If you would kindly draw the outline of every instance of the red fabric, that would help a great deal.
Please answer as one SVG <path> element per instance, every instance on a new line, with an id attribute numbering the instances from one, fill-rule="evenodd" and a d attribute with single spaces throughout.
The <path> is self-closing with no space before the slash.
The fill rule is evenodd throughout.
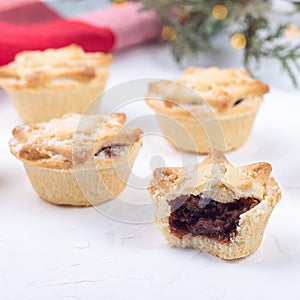
<path id="1" fill-rule="evenodd" d="M 40 0 L 1 0 L 0 11 L 11 9 L 16 7 L 25 5 L 31 3 L 39 1 Z"/>
<path id="2" fill-rule="evenodd" d="M 87 51 L 93 52 L 96 51 L 109 52 L 130 47 L 153 39 L 160 35 L 161 29 L 161 25 L 154 11 L 146 12 L 140 12 L 140 3 L 133 3 L 129 2 L 123 6 L 110 5 L 67 18 L 60 16 L 55 10 L 50 8 L 46 2 L 41 2 L 38 0 L 0 0 L 0 65 L 6 64 L 12 61 L 17 53 L 23 50 L 43 50 L 47 48 L 58 48 L 74 43 L 82 46 Z"/>
<path id="3" fill-rule="evenodd" d="M 22 50 L 43 50 L 47 48 L 59 48 L 74 43 L 82 46 L 87 51 L 101 51 L 106 52 L 111 51 L 114 45 L 114 35 L 110 29 L 106 28 L 95 27 L 81 22 L 62 19 L 52 10 L 41 2 L 35 2 L 14 9 L 10 11 L 0 12 L 0 65 L 6 64 L 13 60 L 15 55 Z"/>
<path id="4" fill-rule="evenodd" d="M 114 50 L 127 48 L 147 41 L 152 40 L 159 36 L 161 32 L 162 25 L 154 11 L 142 11 L 140 3 L 129 2 L 123 9 L 116 9 L 113 5 L 81 14 L 72 18 L 74 20 L 89 24 L 93 26 L 100 27 L 110 28 L 114 34 L 115 38 Z"/>
<path id="5" fill-rule="evenodd" d="M 7 9 L 0 11 L 0 22 L 3 22 L 15 24 L 28 24 L 43 23 L 47 22 L 61 19 L 61 17 L 54 11 L 45 5 L 41 2 L 35 2 L 31 3 L 26 3 L 20 6 Z"/>
<path id="6" fill-rule="evenodd" d="M 110 29 L 98 28 L 75 21 L 67 21 L 61 20 L 45 24 L 23 26 L 4 23 L 0 22 L 0 65 L 4 65 L 13 60 L 15 54 L 23 50 L 43 50 L 47 48 L 59 48 L 74 43 L 82 46 L 87 51 L 98 51 L 109 52 L 113 47 L 114 41 L 114 37 Z"/>

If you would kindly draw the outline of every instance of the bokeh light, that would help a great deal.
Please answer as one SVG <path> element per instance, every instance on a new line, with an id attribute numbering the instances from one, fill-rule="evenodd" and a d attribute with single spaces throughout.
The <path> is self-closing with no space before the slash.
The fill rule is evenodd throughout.
<path id="1" fill-rule="evenodd" d="M 117 9 L 123 9 L 128 5 L 128 1 L 124 0 L 113 0 L 113 6 Z"/>
<path id="2" fill-rule="evenodd" d="M 218 5 L 215 5 L 212 11 L 212 14 L 214 18 L 218 20 L 222 20 L 226 18 L 228 13 L 228 11 L 226 7 L 226 6 L 220 4 L 216 4 Z"/>
<path id="3" fill-rule="evenodd" d="M 243 34 L 239 33 L 235 33 L 237 34 L 232 35 L 231 40 L 230 42 L 232 47 L 235 49 L 240 50 L 244 48 L 245 48 L 245 47 L 247 43 L 246 37 Z"/>
<path id="4" fill-rule="evenodd" d="M 172 26 L 163 26 L 161 34 L 162 38 L 167 41 L 172 41 L 176 39 L 176 35 L 177 35 L 176 29 Z"/>
<path id="5" fill-rule="evenodd" d="M 284 32 L 286 37 L 290 39 L 294 39 L 298 38 L 300 34 L 300 30 L 298 26 L 295 24 L 290 24 L 288 25 L 287 25 Z"/>
<path id="6" fill-rule="evenodd" d="M 189 21 L 191 16 L 189 11 L 183 8 L 182 8 L 178 10 L 176 14 L 177 18 L 181 23 L 185 23 Z"/>

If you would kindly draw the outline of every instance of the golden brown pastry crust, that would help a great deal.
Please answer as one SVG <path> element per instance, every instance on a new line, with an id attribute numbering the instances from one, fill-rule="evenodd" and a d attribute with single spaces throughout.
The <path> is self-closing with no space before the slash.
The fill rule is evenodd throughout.
<path id="1" fill-rule="evenodd" d="M 240 99 L 247 99 L 255 97 L 261 97 L 270 91 L 268 85 L 256 79 L 250 77 L 249 72 L 245 70 L 235 69 L 220 69 L 215 67 L 205 68 L 194 68 L 190 67 L 185 71 L 182 78 L 173 82 L 166 80 L 155 82 L 150 84 L 147 102 L 151 107 L 155 108 L 158 101 L 152 101 L 151 98 L 156 97 L 161 97 L 166 101 L 165 106 L 172 108 L 173 105 L 179 104 L 180 106 L 191 103 L 200 105 L 204 103 L 208 104 L 215 110 L 220 112 L 232 108 L 235 102 Z M 181 109 L 178 106 L 177 111 Z M 188 86 L 191 90 L 187 89 Z"/>
<path id="2" fill-rule="evenodd" d="M 91 163 L 93 160 L 97 160 L 97 164 L 107 165 L 111 160 L 121 158 L 117 156 L 112 158 L 99 158 L 94 155 L 102 148 L 113 145 L 120 145 L 129 150 L 134 143 L 139 141 L 142 131 L 137 128 L 132 129 L 124 126 L 126 116 L 121 113 L 115 113 L 106 117 L 99 115 L 82 115 L 73 113 L 69 113 L 58 119 L 54 119 L 48 122 L 21 125 L 14 128 L 13 133 L 14 138 L 10 142 L 10 148 L 12 153 L 18 158 L 22 160 L 45 168 L 66 169 L 79 165 Z"/>
<path id="3" fill-rule="evenodd" d="M 125 188 L 137 155 L 142 144 L 141 138 L 129 148 L 124 158 L 115 160 L 107 159 L 107 164 L 104 164 L 97 160 L 94 166 L 79 166 L 78 168 L 62 169 L 54 169 L 41 167 L 28 161 L 24 161 L 25 168 L 33 188 L 42 199 L 53 204 L 59 205 L 86 206 L 97 205 L 114 198 L 120 194 Z"/>
<path id="4" fill-rule="evenodd" d="M 270 175 L 272 169 L 270 164 L 263 162 L 240 167 L 233 167 L 220 151 L 213 151 L 202 163 L 195 165 L 193 169 L 181 168 L 159 168 L 154 171 L 154 176 L 148 189 L 155 206 L 155 222 L 158 227 L 172 246 L 197 248 L 225 259 L 234 259 L 246 256 L 254 252 L 260 245 L 264 231 L 266 225 L 273 209 L 282 196 L 278 184 Z M 172 233 L 168 220 L 171 213 L 171 209 L 168 201 L 172 200 L 179 196 L 188 194 L 199 195 L 213 199 L 218 202 L 225 203 L 236 201 L 244 197 L 252 197 L 260 201 L 258 205 L 244 213 L 240 215 L 240 219 L 237 229 L 237 235 L 232 238 L 229 242 L 225 243 L 206 236 L 194 236 L 189 233 L 180 238 Z"/>
<path id="5" fill-rule="evenodd" d="M 88 82 L 96 78 L 100 78 L 102 75 L 104 80 L 107 75 L 107 67 L 112 61 L 112 55 L 98 52 L 92 53 L 87 53 L 78 45 L 73 44 L 59 49 L 48 49 L 44 51 L 24 51 L 17 54 L 14 61 L 7 65 L 0 67 L 0 86 L 7 88 L 11 87 L 18 88 L 26 88 L 45 87 L 58 88 L 62 86 Z"/>
<path id="6" fill-rule="evenodd" d="M 265 162 L 257 163 L 240 167 L 233 167 L 230 163 L 220 151 L 214 150 L 202 162 L 197 164 L 191 169 L 171 167 L 159 168 L 154 171 L 153 179 L 149 188 L 152 194 L 162 194 L 167 200 L 171 200 L 181 195 L 191 194 L 196 195 L 201 194 L 208 198 L 212 198 L 216 201 L 223 203 L 231 202 L 244 197 L 252 197 L 262 201 L 265 191 L 265 185 L 270 175 L 272 168 L 270 164 Z"/>
<path id="7" fill-rule="evenodd" d="M 213 149 L 218 149 L 225 152 L 230 151 L 239 147 L 247 140 L 251 132 L 252 126 L 263 99 L 263 95 L 269 91 L 269 86 L 259 81 L 250 77 L 248 72 L 244 70 L 234 69 L 219 69 L 215 67 L 205 69 L 199 68 L 190 68 L 185 71 L 182 79 L 175 81 L 163 80 L 149 84 L 149 90 L 146 100 L 147 104 L 156 111 L 161 129 L 173 146 L 183 151 L 194 152 L 202 154 L 207 154 Z"/>

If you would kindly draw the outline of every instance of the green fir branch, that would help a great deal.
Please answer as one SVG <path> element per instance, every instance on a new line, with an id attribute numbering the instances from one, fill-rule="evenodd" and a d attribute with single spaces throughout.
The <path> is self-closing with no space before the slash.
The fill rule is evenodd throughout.
<path id="1" fill-rule="evenodd" d="M 295 86 L 298 86 L 297 74 L 300 74 L 300 44 L 289 43 L 284 36 L 286 25 L 282 24 L 274 28 L 269 16 L 272 8 L 272 0 L 213 0 L 209 1 L 199 0 L 130 0 L 141 3 L 144 10 L 154 9 L 164 25 L 169 25 L 176 29 L 176 39 L 172 42 L 173 46 L 172 51 L 175 58 L 179 62 L 185 57 L 196 56 L 201 52 L 205 52 L 211 50 L 211 40 L 216 33 L 223 31 L 229 36 L 237 32 L 245 34 L 247 42 L 244 52 L 244 63 L 247 68 L 251 70 L 254 61 L 257 66 L 262 58 L 272 58 L 279 61 L 283 69 L 288 75 Z M 218 4 L 223 4 L 228 10 L 228 14 L 226 18 L 222 20 L 215 19 L 212 15 L 213 7 Z M 175 13 L 179 10 L 186 11 L 189 15 L 188 21 L 182 22 Z M 300 15 L 300 0 L 287 0 L 294 5 L 295 9 L 293 13 Z"/>

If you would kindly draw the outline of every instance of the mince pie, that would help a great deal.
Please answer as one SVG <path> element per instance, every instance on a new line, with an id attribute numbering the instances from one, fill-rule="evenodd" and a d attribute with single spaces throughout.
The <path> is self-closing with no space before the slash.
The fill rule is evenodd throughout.
<path id="1" fill-rule="evenodd" d="M 44 51 L 23 51 L 16 55 L 15 60 L 7 65 L 0 67 L 0 86 L 4 88 L 10 97 L 16 108 L 22 120 L 27 123 L 45 121 L 59 117 L 68 112 L 85 113 L 97 113 L 100 102 L 100 95 L 104 89 L 105 84 L 108 76 L 108 67 L 112 60 L 112 55 L 98 52 L 94 53 L 86 53 L 80 46 L 74 45 L 58 49 L 48 49 Z"/>
<path id="2" fill-rule="evenodd" d="M 120 194 L 125 187 L 136 157 L 142 144 L 141 138 L 142 132 L 139 128 L 129 128 L 124 125 L 126 118 L 125 114 L 115 113 L 107 116 L 95 115 L 84 115 L 69 113 L 58 119 L 53 119 L 49 122 L 35 123 L 17 126 L 13 131 L 13 137 L 10 142 L 11 153 L 23 162 L 28 175 L 34 189 L 42 199 L 55 204 L 78 206 L 86 206 L 95 205 L 113 198 Z"/>
<path id="3" fill-rule="evenodd" d="M 171 246 L 186 248 L 196 248 L 224 259 L 235 259 L 247 256 L 257 250 L 261 243 L 265 228 L 269 218 L 275 206 L 279 201 L 281 197 L 280 189 L 274 178 L 270 176 L 271 170 L 271 165 L 265 162 L 257 163 L 241 167 L 234 167 L 229 163 L 221 152 L 215 150 L 205 158 L 203 162 L 195 165 L 192 169 L 176 167 L 157 168 L 154 172 L 154 176 L 149 187 L 149 191 L 155 206 L 155 222 Z"/>
<path id="4" fill-rule="evenodd" d="M 246 70 L 234 69 L 219 69 L 215 67 L 205 69 L 199 68 L 188 68 L 184 73 L 182 79 L 175 81 L 162 80 L 150 84 L 146 101 L 149 106 L 155 110 L 162 130 L 168 140 L 176 147 L 180 150 L 199 153 L 208 153 L 213 149 L 218 149 L 224 152 L 232 150 L 239 147 L 246 141 L 250 134 L 254 120 L 258 111 L 264 95 L 269 92 L 269 87 L 260 81 L 250 77 Z"/>

